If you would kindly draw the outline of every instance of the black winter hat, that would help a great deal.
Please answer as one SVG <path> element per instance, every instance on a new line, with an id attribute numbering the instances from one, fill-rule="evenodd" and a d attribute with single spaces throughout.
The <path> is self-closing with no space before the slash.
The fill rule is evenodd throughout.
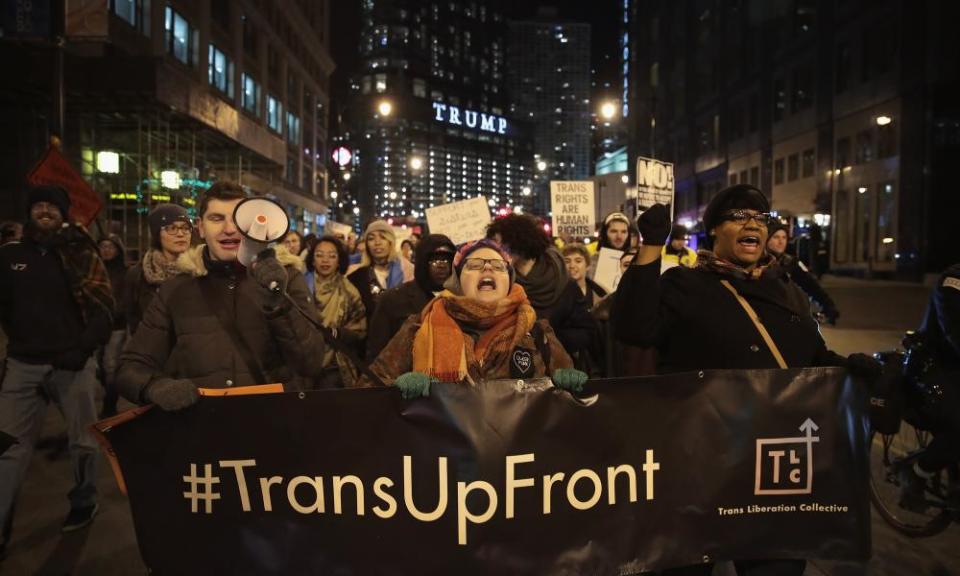
<path id="1" fill-rule="evenodd" d="M 670 236 L 670 240 L 684 240 L 687 238 L 688 232 L 687 228 L 685 226 L 678 224 L 674 224 L 671 229 Z"/>
<path id="2" fill-rule="evenodd" d="M 28 216 L 33 205 L 39 202 L 46 202 L 56 205 L 60 211 L 63 221 L 68 221 L 68 215 L 71 204 L 68 193 L 61 187 L 57 186 L 40 186 L 30 188 L 28 192 Z"/>
<path id="3" fill-rule="evenodd" d="M 453 243 L 447 236 L 438 234 L 431 234 L 422 238 L 417 244 L 415 248 L 415 261 L 414 265 L 415 273 L 415 280 L 419 286 L 428 291 L 434 292 L 442 290 L 443 286 L 434 284 L 431 279 L 429 268 L 430 267 L 429 260 L 431 254 L 442 248 L 447 248 L 449 251 L 451 262 L 456 252 L 456 247 Z"/>
<path id="4" fill-rule="evenodd" d="M 705 232 L 709 235 L 712 230 L 721 223 L 721 217 L 727 211 L 737 209 L 750 209 L 769 213 L 770 207 L 769 201 L 760 189 L 747 184 L 737 184 L 721 190 L 710 202 L 706 208 L 702 218 Z"/>
<path id="5" fill-rule="evenodd" d="M 187 211 L 182 207 L 174 204 L 164 203 L 156 206 L 148 215 L 148 220 L 152 242 L 154 248 L 160 249 L 160 232 L 162 227 L 177 222 L 191 223 Z"/>

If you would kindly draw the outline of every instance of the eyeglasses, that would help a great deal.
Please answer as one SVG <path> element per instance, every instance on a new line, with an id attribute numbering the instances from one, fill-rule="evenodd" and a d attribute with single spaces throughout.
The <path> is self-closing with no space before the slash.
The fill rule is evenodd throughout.
<path id="1" fill-rule="evenodd" d="M 767 227 L 772 223 L 776 222 L 776 218 L 769 213 L 763 212 L 759 213 L 751 212 L 741 209 L 737 209 L 728 211 L 721 216 L 721 221 L 731 221 L 737 224 L 742 225 L 746 224 L 751 219 L 761 226 Z"/>
<path id="2" fill-rule="evenodd" d="M 337 253 L 316 251 L 314 255 L 315 259 L 320 260 L 334 260 L 338 258 Z"/>
<path id="3" fill-rule="evenodd" d="M 180 234 L 189 235 L 193 229 L 190 225 L 184 224 L 170 224 L 170 225 L 161 226 L 161 230 L 171 235 L 182 235 Z"/>
<path id="4" fill-rule="evenodd" d="M 471 271 L 478 271 L 483 270 L 488 263 L 494 272 L 506 272 L 508 267 L 507 262 L 501 259 L 466 258 L 464 265 L 464 269 Z"/>

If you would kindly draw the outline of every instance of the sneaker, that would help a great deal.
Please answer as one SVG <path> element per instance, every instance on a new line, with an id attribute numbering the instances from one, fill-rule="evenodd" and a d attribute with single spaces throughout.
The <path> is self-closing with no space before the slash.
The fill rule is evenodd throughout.
<path id="1" fill-rule="evenodd" d="M 93 505 L 71 509 L 62 527 L 62 532 L 70 532 L 82 529 L 91 524 L 100 507 L 97 503 Z"/>
<path id="2" fill-rule="evenodd" d="M 917 513 L 924 513 L 928 507 L 925 496 L 926 481 L 917 474 L 912 465 L 907 465 L 900 469 L 898 473 L 898 477 L 900 484 L 900 493 L 899 506 L 907 510 Z"/>

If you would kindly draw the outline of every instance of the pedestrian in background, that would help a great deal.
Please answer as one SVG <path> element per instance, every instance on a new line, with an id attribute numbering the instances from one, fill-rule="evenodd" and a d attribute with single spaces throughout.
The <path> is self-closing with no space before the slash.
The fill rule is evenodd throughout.
<path id="1" fill-rule="evenodd" d="M 290 229 L 281 242 L 289 254 L 299 257 L 304 247 L 303 237 L 298 231 Z"/>
<path id="2" fill-rule="evenodd" d="M 123 301 L 126 290 L 125 286 L 128 272 L 125 247 L 120 237 L 114 233 L 99 241 L 99 253 L 109 276 L 114 302 L 112 333 L 108 341 L 101 350 L 100 359 L 101 382 L 104 388 L 104 394 L 101 411 L 101 418 L 116 415 L 117 409 L 118 393 L 115 386 L 115 378 L 119 355 L 126 341 L 127 335 L 127 325 Z"/>
<path id="3" fill-rule="evenodd" d="M 357 358 L 363 348 L 362 344 L 367 332 L 367 316 L 361 297 L 357 289 L 344 275 L 348 266 L 348 258 L 345 245 L 332 236 L 323 236 L 315 244 L 306 261 L 307 271 L 305 278 L 315 303 L 320 320 L 326 328 L 331 329 L 334 338 L 341 344 L 354 352 L 353 358 Z M 313 382 L 313 388 L 341 388 L 354 386 L 359 368 L 353 364 L 348 355 L 328 345 L 324 351 L 322 376 Z"/>
<path id="4" fill-rule="evenodd" d="M 780 222 L 773 222 L 769 229 L 769 238 L 766 245 L 767 251 L 777 260 L 779 265 L 796 285 L 802 289 L 820 308 L 821 312 L 830 324 L 835 324 L 839 317 L 840 313 L 834 301 L 800 260 L 786 251 L 790 239 L 786 225 Z"/>
<path id="5" fill-rule="evenodd" d="M 452 262 L 457 249 L 449 238 L 443 235 L 428 235 L 419 241 L 415 250 L 414 281 L 404 283 L 383 293 L 370 322 L 366 350 L 366 359 L 372 363 L 410 315 L 418 315 L 429 302 L 442 291 L 453 270 Z"/>
<path id="6" fill-rule="evenodd" d="M 661 255 L 663 271 L 676 266 L 682 266 L 690 268 L 695 265 L 697 257 L 696 253 L 691 249 L 687 245 L 688 230 L 683 226 L 675 223 L 671 229 L 669 241 L 664 247 Z"/>
<path id="7" fill-rule="evenodd" d="M 150 247 L 141 260 L 127 272 L 123 302 L 128 331 L 131 335 L 135 333 L 145 312 L 159 289 L 160 285 L 182 272 L 177 263 L 177 258 L 191 247 L 193 227 L 185 208 L 172 204 L 159 204 L 149 214 L 147 218 L 150 232 Z"/>
<path id="8" fill-rule="evenodd" d="M 95 351 L 109 340 L 114 304 L 109 278 L 92 239 L 80 226 L 67 223 L 71 200 L 63 188 L 44 186 L 30 189 L 28 193 L 28 219 L 22 242 L 0 246 L 0 320 L 9 339 L 7 369 L 0 391 L 0 429 L 18 441 L 0 456 L 0 525 L 9 528 L 13 506 L 39 436 L 48 403 L 54 402 L 65 419 L 75 486 L 69 493 L 70 511 L 62 527 L 63 532 L 88 526 L 98 511 L 95 467 L 98 445 L 90 430 L 97 418 L 95 396 L 97 385 Z M 5 547 L 9 537 L 8 532 L 0 547 Z"/>

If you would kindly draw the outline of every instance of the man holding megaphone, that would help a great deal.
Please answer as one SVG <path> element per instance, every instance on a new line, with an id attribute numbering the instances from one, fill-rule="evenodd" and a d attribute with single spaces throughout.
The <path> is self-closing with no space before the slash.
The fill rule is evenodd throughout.
<path id="1" fill-rule="evenodd" d="M 270 242 L 283 238 L 290 226 L 284 209 L 264 198 L 248 198 L 240 185 L 220 180 L 206 191 L 198 204 L 198 230 L 203 244 L 182 254 L 177 262 L 182 273 L 165 283 L 144 314 L 141 325 L 121 356 L 117 379 L 118 390 L 129 400 L 139 403 L 153 403 L 165 410 L 180 410 L 197 402 L 199 388 L 223 388 L 280 382 L 291 383 L 300 377 L 312 378 L 322 374 L 323 338 L 293 306 L 309 311 L 315 310 L 302 272 L 302 261 L 282 250 L 278 252 L 266 249 Z"/>

